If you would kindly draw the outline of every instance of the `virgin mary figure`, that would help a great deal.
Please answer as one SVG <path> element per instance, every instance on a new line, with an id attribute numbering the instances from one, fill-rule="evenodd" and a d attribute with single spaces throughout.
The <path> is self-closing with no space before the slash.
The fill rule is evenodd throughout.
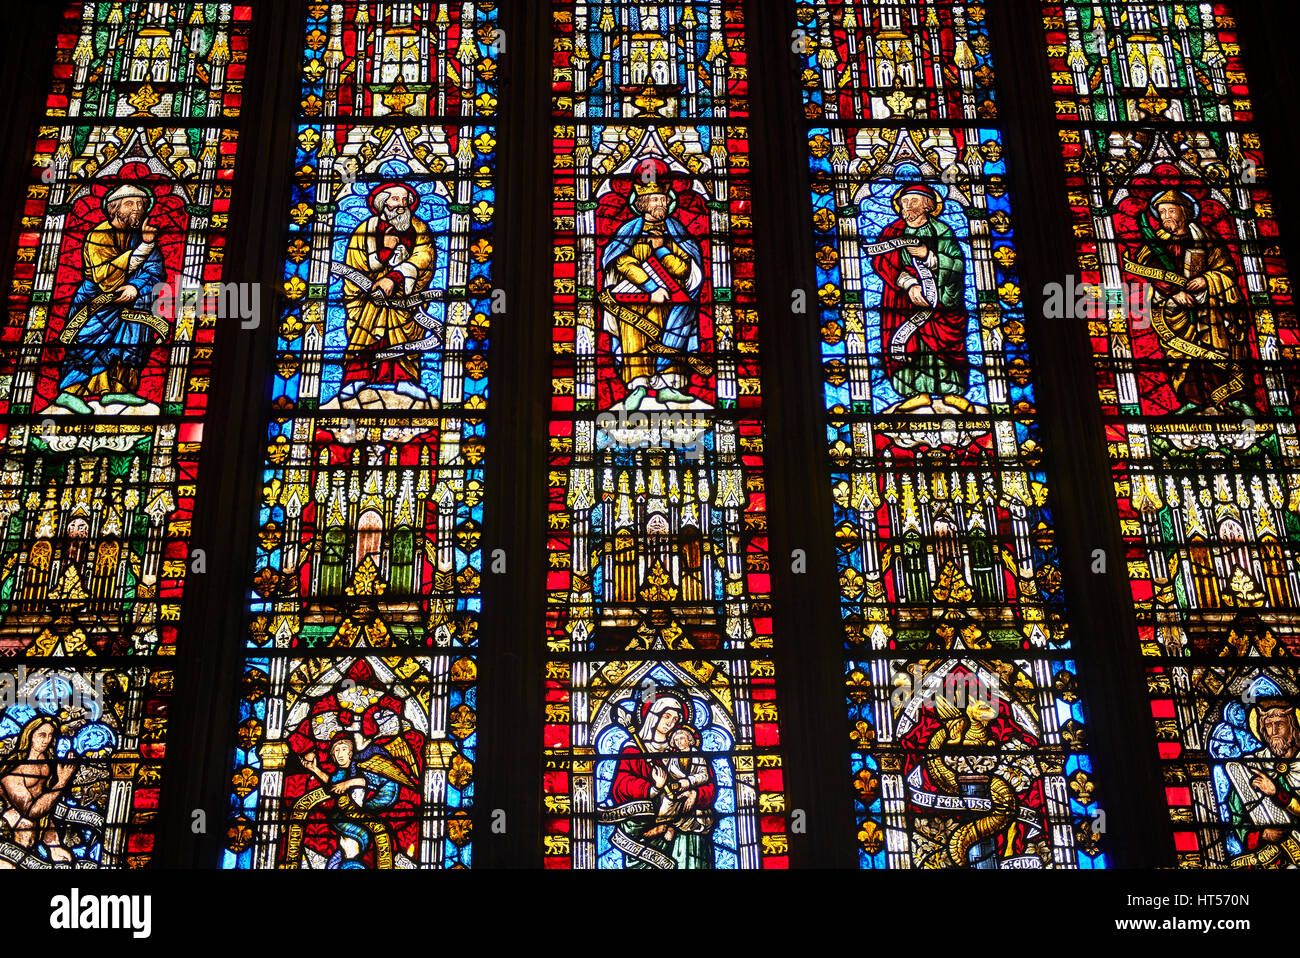
<path id="1" fill-rule="evenodd" d="M 694 797 L 683 801 L 669 801 L 675 794 L 673 769 L 683 760 L 673 743 L 674 731 L 684 724 L 690 710 L 685 700 L 675 692 L 664 691 L 642 703 L 640 723 L 622 749 L 610 788 L 610 806 L 600 810 L 600 822 L 615 824 L 612 844 L 626 855 L 629 868 L 686 869 L 713 869 L 712 812 L 717 787 L 710 768 L 705 781 L 694 787 Z M 666 806 L 674 808 L 672 819 L 660 821 Z"/>

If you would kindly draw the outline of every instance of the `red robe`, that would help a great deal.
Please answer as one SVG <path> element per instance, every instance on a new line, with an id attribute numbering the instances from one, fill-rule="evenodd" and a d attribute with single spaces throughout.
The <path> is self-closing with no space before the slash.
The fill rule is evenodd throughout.
<path id="1" fill-rule="evenodd" d="M 964 262 L 951 231 L 931 218 L 923 227 L 911 228 L 900 218 L 884 229 L 879 237 L 883 241 L 907 235 L 912 236 L 938 256 L 938 265 L 931 271 L 938 290 L 938 304 L 929 320 L 911 336 L 903 351 L 909 357 L 918 353 L 927 353 L 942 357 L 946 365 L 955 369 L 963 369 L 966 365 L 967 314 L 965 309 L 963 284 Z M 884 284 L 880 302 L 881 346 L 885 370 L 892 378 L 902 365 L 896 360 L 890 347 L 892 337 L 900 326 L 922 308 L 917 306 L 899 283 L 901 276 L 907 275 L 921 282 L 912 258 L 904 247 L 872 257 L 872 267 Z"/>
<path id="2" fill-rule="evenodd" d="M 615 805 L 620 805 L 633 801 L 651 799 L 650 791 L 654 784 L 651 775 L 652 763 L 635 744 L 629 742 L 622 750 L 612 783 L 610 797 Z M 710 766 L 710 780 L 698 787 L 695 809 L 711 809 L 714 801 L 716 788 Z"/>

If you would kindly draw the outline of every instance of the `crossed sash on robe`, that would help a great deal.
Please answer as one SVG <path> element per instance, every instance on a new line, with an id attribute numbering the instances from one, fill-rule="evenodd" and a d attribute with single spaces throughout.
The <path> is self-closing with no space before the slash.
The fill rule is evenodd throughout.
<path id="1" fill-rule="evenodd" d="M 712 375 L 712 366 L 695 354 L 683 353 L 665 346 L 659 340 L 663 332 L 662 327 L 646 314 L 628 307 L 651 304 L 650 295 L 630 281 L 625 280 L 612 287 L 604 287 L 597 297 L 602 307 L 621 321 L 639 330 L 647 339 L 645 350 L 653 355 L 671 356 L 687 363 L 695 373 L 706 379 Z M 669 295 L 662 305 L 690 305 L 696 303 L 670 273 L 663 268 L 657 257 L 652 254 L 639 265 L 656 279 Z"/>
<path id="2" fill-rule="evenodd" d="M 894 332 L 888 345 L 891 353 L 899 360 L 905 358 L 907 345 L 911 339 L 931 318 L 938 304 L 939 296 L 936 282 L 931 269 L 914 257 L 911 264 L 920 282 L 923 295 L 930 308 L 920 309 L 904 320 Z M 914 237 L 896 237 L 865 246 L 863 251 L 870 256 L 877 256 L 925 241 Z"/>

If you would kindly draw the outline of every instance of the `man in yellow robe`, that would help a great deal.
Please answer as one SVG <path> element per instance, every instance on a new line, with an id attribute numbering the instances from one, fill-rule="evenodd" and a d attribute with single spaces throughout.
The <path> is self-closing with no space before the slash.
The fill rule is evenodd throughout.
<path id="1" fill-rule="evenodd" d="M 1198 410 L 1212 414 L 1227 411 L 1249 413 L 1249 384 L 1246 367 L 1250 351 L 1248 339 L 1250 316 L 1239 287 L 1238 269 L 1222 240 L 1197 222 L 1197 203 L 1183 192 L 1170 190 L 1158 195 L 1150 204 L 1161 225 L 1134 257 L 1124 263 L 1130 273 L 1153 282 L 1158 293 L 1151 308 L 1151 320 L 1163 350 L 1173 388 L 1182 405 L 1179 412 Z"/>
<path id="2" fill-rule="evenodd" d="M 630 200 L 635 215 L 620 227 L 602 252 L 601 263 L 605 282 L 598 299 L 604 309 L 605 325 L 618 360 L 619 374 L 628 392 L 623 408 L 634 412 L 652 389 L 661 403 L 691 403 L 695 398 L 687 390 L 690 370 L 700 362 L 693 355 L 699 348 L 699 308 L 705 273 L 700 244 L 672 214 L 677 202 L 666 183 L 635 184 Z"/>
<path id="3" fill-rule="evenodd" d="M 428 224 L 414 215 L 421 198 L 411 187 L 389 182 L 373 190 L 370 199 L 371 216 L 354 230 L 346 250 L 344 289 L 348 345 L 345 356 L 343 395 L 345 399 L 365 386 L 385 386 L 402 391 L 407 382 L 418 391 L 420 376 L 420 351 L 401 349 L 425 338 L 425 328 L 417 320 L 410 298 L 428 289 L 435 272 L 436 250 Z M 361 277 L 370 285 L 363 287 Z"/>

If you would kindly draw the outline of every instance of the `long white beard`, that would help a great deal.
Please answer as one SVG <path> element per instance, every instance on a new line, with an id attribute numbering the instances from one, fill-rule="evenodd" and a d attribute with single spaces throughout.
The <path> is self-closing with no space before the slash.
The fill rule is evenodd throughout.
<path id="1" fill-rule="evenodd" d="M 387 222 L 396 229 L 400 231 L 405 231 L 410 228 L 412 217 L 410 209 L 405 209 L 399 212 L 385 211 L 384 217 Z"/>

